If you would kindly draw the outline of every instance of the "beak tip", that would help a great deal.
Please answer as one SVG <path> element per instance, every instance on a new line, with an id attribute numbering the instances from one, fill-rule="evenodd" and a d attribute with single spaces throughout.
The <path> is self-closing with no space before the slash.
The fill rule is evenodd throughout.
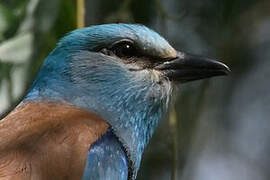
<path id="1" fill-rule="evenodd" d="M 231 72 L 231 70 L 226 64 L 219 62 L 222 68 L 221 70 L 224 76 L 225 75 L 229 75 Z"/>

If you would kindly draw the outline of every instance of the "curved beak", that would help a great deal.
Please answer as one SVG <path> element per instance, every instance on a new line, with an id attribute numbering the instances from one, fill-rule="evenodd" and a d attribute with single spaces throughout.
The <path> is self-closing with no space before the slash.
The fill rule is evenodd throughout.
<path id="1" fill-rule="evenodd" d="M 191 81 L 207 78 L 215 76 L 220 76 L 227 75 L 230 71 L 229 67 L 222 63 L 217 61 L 195 55 L 193 55 L 186 53 L 178 52 L 176 58 L 163 62 L 163 63 L 156 66 L 155 69 L 160 71 L 172 81 L 186 82 Z"/>

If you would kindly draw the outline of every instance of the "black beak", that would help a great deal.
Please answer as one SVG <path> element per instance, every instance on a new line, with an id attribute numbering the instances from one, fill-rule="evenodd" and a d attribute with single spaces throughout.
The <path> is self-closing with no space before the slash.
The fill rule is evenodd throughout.
<path id="1" fill-rule="evenodd" d="M 160 71 L 172 81 L 186 82 L 191 81 L 207 78 L 215 76 L 220 76 L 227 75 L 230 71 L 229 67 L 222 63 L 211 59 L 185 53 L 179 52 L 178 52 L 176 58 L 166 61 L 159 65 L 154 68 Z"/>

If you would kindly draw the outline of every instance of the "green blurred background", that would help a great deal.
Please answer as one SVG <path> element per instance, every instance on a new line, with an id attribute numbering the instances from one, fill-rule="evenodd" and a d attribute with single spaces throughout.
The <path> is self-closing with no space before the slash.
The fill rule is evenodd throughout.
<path id="1" fill-rule="evenodd" d="M 146 149 L 138 176 L 138 180 L 165 180 L 169 179 L 192 180 L 270 180 L 270 174 L 270 61 L 270 0 L 265 0 L 143 0 L 85 0 L 85 25 L 89 25 L 116 22 L 140 23 L 149 26 L 164 36 L 176 49 L 215 58 L 231 66 L 232 72 L 229 77 L 220 77 L 181 85 L 175 103 L 175 110 L 170 112 L 171 116 L 162 120 L 149 145 Z M 76 0 L 0 0 L 0 112 L 3 116 L 21 100 L 34 79 L 44 59 L 55 46 L 58 40 L 68 32 L 76 28 Z"/>

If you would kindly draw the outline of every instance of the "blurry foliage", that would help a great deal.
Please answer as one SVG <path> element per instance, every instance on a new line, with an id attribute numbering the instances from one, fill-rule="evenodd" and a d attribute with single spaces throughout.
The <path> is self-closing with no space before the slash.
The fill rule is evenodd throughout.
<path id="1" fill-rule="evenodd" d="M 34 0 L 12 1 L 7 0 L 0 3 L 0 19 L 6 20 L 1 24 L 0 22 L 0 42 L 3 41 L 0 45 L 0 68 L 6 70 L 1 72 L 0 83 L 1 85 L 1 80 L 7 80 L 8 88 L 7 92 L 9 93 L 8 97 L 8 101 L 5 106 L 9 104 L 11 105 L 10 109 L 16 105 L 29 87 L 38 71 L 43 61 L 61 37 L 72 30 L 76 27 L 76 22 L 75 2 L 63 0 L 52 0 L 44 1 Z M 24 70 L 23 77 L 20 77 L 23 82 L 24 87 L 22 88 L 22 92 L 17 93 L 16 97 L 13 97 L 13 88 L 17 89 L 16 84 L 11 88 L 13 83 L 10 77 L 13 72 L 19 70 L 13 67 L 18 66 L 18 62 L 23 60 L 19 67 Z M 14 49 L 16 49 L 16 53 L 14 55 Z"/>
<path id="2" fill-rule="evenodd" d="M 166 119 L 162 121 L 145 153 L 138 179 L 165 179 L 172 178 L 170 169 L 178 169 L 178 179 L 190 179 L 203 180 L 212 178 L 222 180 L 229 175 L 221 171 L 222 177 L 213 176 L 215 166 L 208 166 L 210 162 L 203 159 L 205 153 L 211 153 L 211 158 L 222 159 L 230 159 L 226 156 L 235 158 L 235 153 L 242 162 L 248 160 L 241 149 L 235 149 L 234 139 L 240 138 L 244 145 L 249 141 L 236 134 L 246 123 L 238 125 L 239 120 L 234 118 L 233 112 L 240 113 L 239 107 L 235 107 L 234 94 L 244 94 L 245 92 L 238 92 L 239 84 L 244 84 L 247 77 L 257 77 L 253 70 L 255 66 L 259 66 L 262 61 L 258 52 L 269 52 L 270 24 L 268 28 L 270 3 L 266 0 L 224 0 L 220 1 L 208 0 L 203 1 L 199 0 L 106 0 L 98 0 L 92 1 L 86 0 L 86 25 L 119 22 L 140 23 L 149 26 L 162 33 L 177 49 L 193 53 L 202 54 L 215 58 L 220 58 L 232 68 L 232 74 L 228 77 L 191 83 L 181 87 L 180 92 L 177 98 L 175 115 L 179 121 L 171 127 Z M 31 84 L 44 59 L 55 46 L 58 40 L 68 32 L 76 28 L 76 0 L 0 0 L 0 112 L 11 109 L 19 102 Z M 251 167 L 245 171 L 250 172 L 254 169 L 263 175 L 261 180 L 269 179 L 270 175 L 265 168 L 264 164 L 270 164 L 269 160 L 258 160 L 260 156 L 255 156 L 255 160 L 248 163 Z M 258 179 L 255 173 L 245 178 L 236 178 L 241 176 L 236 176 L 242 171 L 237 171 L 234 179 Z M 257 130 L 254 136 L 259 136 L 261 131 Z M 200 168 L 203 167 L 211 167 L 209 171 Z M 260 170 L 256 170 L 257 165 L 263 166 Z M 262 101 L 261 96 L 253 102 Z M 263 22 L 266 22 L 265 28 L 261 28 Z M 266 34 L 259 37 L 258 33 Z M 223 164 L 217 161 L 215 165 Z M 261 95 L 268 98 L 267 94 Z M 201 167 L 200 162 L 205 162 Z M 246 104 L 240 104 L 243 108 Z M 267 133 L 261 132 L 267 137 Z M 250 114 L 248 110 L 245 114 Z M 250 152 L 253 147 L 249 147 Z"/>

